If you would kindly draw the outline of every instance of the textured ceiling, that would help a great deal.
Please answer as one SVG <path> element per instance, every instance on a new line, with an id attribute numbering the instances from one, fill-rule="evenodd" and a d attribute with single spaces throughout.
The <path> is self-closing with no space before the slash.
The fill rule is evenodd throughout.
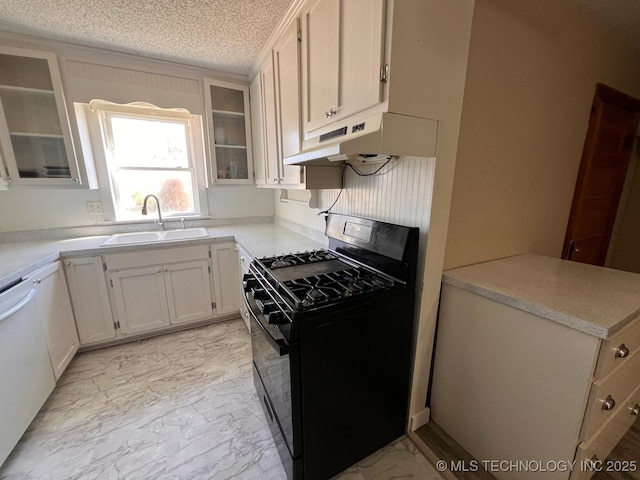
<path id="1" fill-rule="evenodd" d="M 290 6 L 292 0 L 0 0 L 0 29 L 15 32 L 167 60 L 245 75 L 269 37 Z"/>

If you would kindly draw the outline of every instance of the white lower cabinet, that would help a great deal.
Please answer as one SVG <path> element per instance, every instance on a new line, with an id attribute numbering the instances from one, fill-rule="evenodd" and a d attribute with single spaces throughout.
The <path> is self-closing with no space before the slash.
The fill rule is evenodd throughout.
<path id="1" fill-rule="evenodd" d="M 609 338 L 602 339 L 453 285 L 444 284 L 442 288 L 431 395 L 431 418 L 478 461 L 499 460 L 508 462 L 537 461 L 560 464 L 576 460 L 575 469 L 551 469 L 542 476 L 538 470 L 503 470 L 490 472 L 499 480 L 553 480 L 588 480 L 597 468 L 608 466 L 604 461 L 640 413 L 640 316 Z M 604 301 L 600 311 L 616 311 Z M 607 292 L 606 282 L 602 282 L 602 291 Z"/>
<path id="2" fill-rule="evenodd" d="M 112 292 L 112 302 L 115 312 L 120 333 L 124 335 L 138 334 L 157 330 L 174 325 L 208 319 L 214 317 L 214 304 L 210 280 L 209 245 L 199 245 L 189 247 L 140 252 L 131 252 L 106 256 L 107 276 Z"/>
<path id="3" fill-rule="evenodd" d="M 64 260 L 65 271 L 80 341 L 83 346 L 103 343 L 115 339 L 116 335 L 104 272 L 102 259 L 99 255 L 90 257 L 70 258 Z"/>
<path id="4" fill-rule="evenodd" d="M 211 318 L 214 314 L 213 308 L 214 302 L 211 294 L 210 267 L 207 260 L 165 266 L 164 275 L 169 311 L 169 320 L 171 324 L 178 324 Z"/>
<path id="5" fill-rule="evenodd" d="M 238 267 L 239 280 L 243 279 L 245 274 L 249 274 L 249 268 L 252 258 L 248 252 L 237 243 L 236 248 L 238 255 L 238 259 L 239 269 Z M 244 293 L 241 282 L 240 280 L 238 283 L 240 313 L 248 329 L 250 330 L 250 324 L 249 313 L 244 302 Z"/>
<path id="6" fill-rule="evenodd" d="M 121 339 L 127 336 L 142 335 L 196 322 L 232 315 L 239 312 L 237 256 L 234 243 L 222 243 L 210 245 L 206 244 L 167 248 L 143 248 L 122 253 L 112 253 L 94 257 L 70 258 L 64 262 L 81 346 L 91 346 Z"/>
<path id="7" fill-rule="evenodd" d="M 138 268 L 114 272 L 109 272 L 110 282 L 112 289 L 115 311 L 119 324 L 121 334 L 137 334 L 153 330 L 170 325 L 167 307 L 167 299 L 164 281 L 162 266 L 150 266 L 152 267 Z"/>
<path id="8" fill-rule="evenodd" d="M 43 320 L 49 355 L 56 380 L 59 378 L 79 348 L 79 341 L 66 282 L 60 262 L 55 262 L 33 273 L 30 277 L 36 287 L 36 302 Z"/>
<path id="9" fill-rule="evenodd" d="M 216 310 L 218 315 L 223 315 L 233 313 L 239 311 L 238 285 L 239 281 L 237 263 L 237 252 L 235 247 L 235 243 L 222 243 L 220 244 L 212 244 L 211 248 L 213 269 L 216 273 L 216 281 L 214 283 L 215 296 L 217 300 L 216 305 Z"/>
<path id="10" fill-rule="evenodd" d="M 136 334 L 159 329 L 167 326 L 207 319 L 213 317 L 213 304 L 209 278 L 210 272 L 208 259 L 183 263 L 160 265 L 109 272 L 108 276 L 113 289 L 113 301 L 121 334 Z"/>

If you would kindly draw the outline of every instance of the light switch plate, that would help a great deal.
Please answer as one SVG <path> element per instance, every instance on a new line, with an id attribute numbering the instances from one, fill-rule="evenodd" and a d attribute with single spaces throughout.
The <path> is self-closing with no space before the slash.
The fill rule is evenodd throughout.
<path id="1" fill-rule="evenodd" d="M 86 204 L 87 210 L 89 215 L 101 215 L 104 213 L 102 201 L 87 201 Z"/>

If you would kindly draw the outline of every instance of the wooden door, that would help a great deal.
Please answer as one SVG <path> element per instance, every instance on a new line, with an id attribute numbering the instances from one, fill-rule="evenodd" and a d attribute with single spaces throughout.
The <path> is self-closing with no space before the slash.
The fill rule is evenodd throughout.
<path id="1" fill-rule="evenodd" d="M 604 85 L 598 83 L 592 108 L 578 176 L 561 258 L 602 266 L 605 261 L 620 198 L 627 171 L 639 118 L 640 101 Z"/>

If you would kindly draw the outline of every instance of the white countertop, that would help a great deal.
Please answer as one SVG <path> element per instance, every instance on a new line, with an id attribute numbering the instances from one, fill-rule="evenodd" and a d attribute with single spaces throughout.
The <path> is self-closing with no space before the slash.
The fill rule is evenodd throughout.
<path id="1" fill-rule="evenodd" d="M 172 246 L 207 243 L 214 241 L 237 241 L 255 257 L 260 257 L 321 248 L 326 248 L 326 244 L 320 243 L 286 228 L 273 223 L 261 223 L 253 225 L 237 225 L 208 228 L 209 238 L 203 238 L 146 244 L 123 245 L 103 247 L 99 246 L 110 236 L 96 236 L 59 240 L 28 242 L 14 242 L 0 244 L 0 288 L 15 280 L 27 275 L 35 270 L 64 256 L 88 256 L 136 250 L 142 248 L 164 248 Z"/>
<path id="2" fill-rule="evenodd" d="M 602 338 L 608 338 L 640 314 L 640 274 L 620 271 L 553 258 L 530 254 L 517 256 L 445 271 L 443 275 L 443 282 L 578 330 Z"/>

